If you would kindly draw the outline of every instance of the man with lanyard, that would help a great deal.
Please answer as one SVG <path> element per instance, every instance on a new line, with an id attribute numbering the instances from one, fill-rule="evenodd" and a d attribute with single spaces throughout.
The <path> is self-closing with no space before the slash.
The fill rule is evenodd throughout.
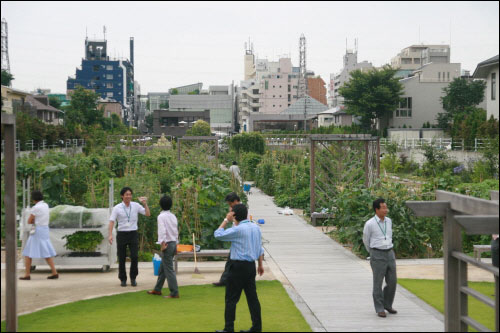
<path id="1" fill-rule="evenodd" d="M 363 241 L 366 248 L 370 254 L 370 263 L 373 274 L 373 299 L 376 311 L 379 317 L 386 318 L 385 310 L 394 315 L 398 312 L 392 308 L 395 295 L 397 282 L 395 254 L 393 250 L 392 235 L 392 223 L 391 219 L 387 217 L 388 209 L 384 199 L 379 198 L 373 202 L 373 208 L 375 212 L 375 216 L 366 222 L 363 233 Z M 385 277 L 386 287 L 382 290 L 382 285 Z"/>
<path id="2" fill-rule="evenodd" d="M 232 209 L 220 226 L 214 233 L 215 238 L 222 241 L 231 241 L 231 258 L 226 286 L 225 305 L 225 325 L 224 330 L 216 332 L 234 332 L 234 326 L 236 307 L 241 295 L 242 290 L 244 289 L 252 320 L 252 327 L 247 331 L 241 332 L 262 332 L 261 309 L 257 294 L 255 281 L 256 273 L 260 275 L 264 274 L 263 261 L 264 249 L 262 248 L 261 233 L 260 227 L 247 219 L 248 213 L 247 207 L 242 204 L 236 204 Z M 228 222 L 233 222 L 233 227 L 224 230 Z M 256 271 L 255 262 L 258 259 L 258 267 Z"/>
<path id="3" fill-rule="evenodd" d="M 115 206 L 112 211 L 109 224 L 109 234 L 108 238 L 111 245 L 113 241 L 113 237 L 112 233 L 115 221 L 118 223 L 117 244 L 117 249 L 119 261 L 119 277 L 122 287 L 127 287 L 127 278 L 125 266 L 126 254 L 127 246 L 130 251 L 131 266 L 130 271 L 131 286 L 137 286 L 136 277 L 138 274 L 138 213 L 146 216 L 150 216 L 150 211 L 148 206 L 146 197 L 140 197 L 139 200 L 145 207 L 135 202 L 131 202 L 132 198 L 132 189 L 128 187 L 124 187 L 120 193 L 123 201 Z"/>

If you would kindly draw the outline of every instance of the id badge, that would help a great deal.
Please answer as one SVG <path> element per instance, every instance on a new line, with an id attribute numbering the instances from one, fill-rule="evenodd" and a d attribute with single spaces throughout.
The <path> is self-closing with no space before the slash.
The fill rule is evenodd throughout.
<path id="1" fill-rule="evenodd" d="M 390 239 L 386 239 L 382 241 L 382 244 L 385 246 L 389 246 L 391 245 L 391 241 Z"/>

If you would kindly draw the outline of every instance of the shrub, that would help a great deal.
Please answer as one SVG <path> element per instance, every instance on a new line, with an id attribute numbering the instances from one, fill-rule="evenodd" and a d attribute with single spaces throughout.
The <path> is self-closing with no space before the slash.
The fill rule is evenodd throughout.
<path id="1" fill-rule="evenodd" d="M 259 154 L 264 154 L 265 150 L 265 142 L 264 138 L 261 134 L 254 132 L 249 133 L 242 133 L 234 136 L 231 140 L 231 148 L 237 152 L 238 154 L 242 152 L 253 152 Z"/>
<path id="2" fill-rule="evenodd" d="M 80 252 L 94 252 L 99 244 L 103 241 L 104 238 L 100 231 L 77 231 L 75 233 L 63 236 L 62 239 L 67 239 L 65 246 L 66 249 L 75 251 Z"/>
<path id="3" fill-rule="evenodd" d="M 240 161 L 241 161 L 240 165 L 239 165 L 242 171 L 243 175 L 243 179 L 253 181 L 255 180 L 255 176 L 257 167 L 261 161 L 263 156 L 252 152 L 247 152 L 249 153 L 243 153 L 241 156 Z"/>

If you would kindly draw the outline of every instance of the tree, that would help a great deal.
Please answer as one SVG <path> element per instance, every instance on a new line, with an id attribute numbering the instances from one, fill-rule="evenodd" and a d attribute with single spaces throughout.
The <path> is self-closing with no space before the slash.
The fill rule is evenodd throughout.
<path id="1" fill-rule="evenodd" d="M 149 113 L 145 118 L 145 122 L 146 126 L 148 129 L 148 133 L 152 133 L 153 131 L 153 122 L 154 118 L 153 117 L 153 113 Z"/>
<path id="2" fill-rule="evenodd" d="M 78 87 L 73 93 L 71 97 L 71 103 L 68 109 L 66 117 L 66 121 L 72 122 L 77 124 L 82 123 L 85 125 L 91 125 L 101 123 L 103 118 L 103 112 L 97 108 L 97 102 L 99 98 L 98 94 L 92 91 L 85 89 L 82 87 Z"/>
<path id="3" fill-rule="evenodd" d="M 439 113 L 437 119 L 440 128 L 450 130 L 457 116 L 461 119 L 464 117 L 464 114 L 468 113 L 472 110 L 474 110 L 477 105 L 483 101 L 486 84 L 484 81 L 471 81 L 461 78 L 455 78 L 448 86 L 442 89 L 446 96 L 441 97 L 442 106 L 446 113 Z"/>
<path id="4" fill-rule="evenodd" d="M 172 89 L 170 94 L 173 95 L 178 95 L 179 94 L 178 89 L 174 88 L 175 89 Z"/>
<path id="5" fill-rule="evenodd" d="M 168 100 L 166 101 L 165 102 L 160 104 L 160 109 L 169 109 L 169 102 Z"/>
<path id="6" fill-rule="evenodd" d="M 200 93 L 199 89 L 195 89 L 195 90 L 188 93 L 188 95 L 199 95 Z"/>
<path id="7" fill-rule="evenodd" d="M 399 79 L 394 77 L 396 70 L 389 66 L 384 66 L 383 70 L 372 70 L 365 72 L 358 70 L 351 72 L 351 79 L 340 88 L 339 92 L 345 99 L 346 112 L 359 117 L 362 127 L 365 131 L 373 129 L 373 120 L 387 120 L 399 105 L 400 97 L 403 93 L 403 87 L 399 81 Z"/>
<path id="8" fill-rule="evenodd" d="M 195 123 L 192 128 L 187 131 L 186 136 L 209 136 L 211 135 L 211 131 L 210 126 L 206 121 L 200 119 L 195 122 Z"/>
<path id="9" fill-rule="evenodd" d="M 8 88 L 11 84 L 11 81 L 14 80 L 14 76 L 5 70 L 1 70 L 1 85 L 8 86 Z"/>
<path id="10" fill-rule="evenodd" d="M 57 109 L 60 109 L 62 103 L 58 98 L 54 96 L 50 96 L 49 99 L 49 105 Z"/>

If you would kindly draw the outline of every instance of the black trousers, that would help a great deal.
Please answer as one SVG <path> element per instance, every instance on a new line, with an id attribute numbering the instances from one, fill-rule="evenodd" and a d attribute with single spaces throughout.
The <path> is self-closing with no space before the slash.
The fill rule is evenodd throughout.
<path id="1" fill-rule="evenodd" d="M 230 258 L 231 254 L 230 252 L 229 255 L 227 262 L 226 262 L 224 271 L 222 275 L 221 274 L 220 282 L 221 284 L 226 285 L 229 273 L 229 269 L 231 260 Z"/>
<path id="2" fill-rule="evenodd" d="M 128 232 L 124 231 L 119 231 L 117 234 L 117 251 L 119 262 L 119 276 L 118 276 L 121 281 L 127 281 L 127 277 L 125 263 L 126 259 L 127 247 L 129 248 L 130 252 L 131 265 L 130 270 L 130 279 L 135 280 L 138 273 L 138 235 L 137 231 L 132 231 Z"/>
<path id="3" fill-rule="evenodd" d="M 252 331 L 262 331 L 261 309 L 256 290 L 256 285 L 255 281 L 256 273 L 256 269 L 255 262 L 229 260 L 229 271 L 226 284 L 225 307 L 225 331 L 234 331 L 234 326 L 236 306 L 239 301 L 242 291 L 244 290 L 247 300 L 252 322 Z"/>
<path id="4" fill-rule="evenodd" d="M 492 263 L 494 267 L 499 267 L 499 240 L 500 238 L 495 239 L 497 240 L 492 240 L 491 243 L 491 249 Z"/>

